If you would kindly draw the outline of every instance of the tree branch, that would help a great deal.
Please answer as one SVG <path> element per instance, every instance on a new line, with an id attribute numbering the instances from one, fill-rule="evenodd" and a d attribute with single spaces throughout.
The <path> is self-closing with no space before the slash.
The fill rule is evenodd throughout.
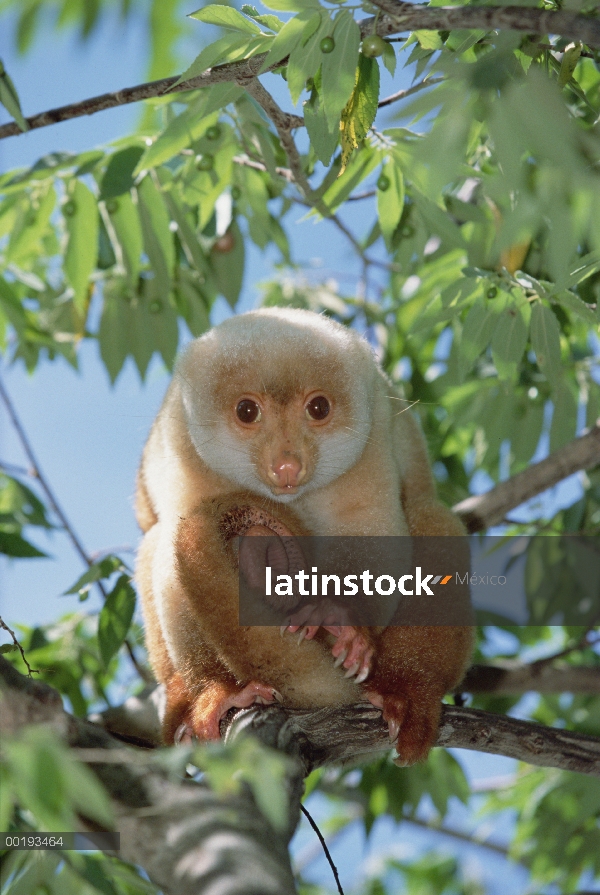
<path id="1" fill-rule="evenodd" d="M 600 667 L 575 666 L 563 664 L 550 666 L 536 663 L 528 664 L 517 662 L 496 660 L 492 665 L 473 665 L 468 671 L 460 689 L 470 693 L 492 693 L 498 695 L 520 695 L 529 691 L 541 693 L 561 693 L 565 692 L 595 695 L 600 694 Z"/>
<path id="2" fill-rule="evenodd" d="M 594 17 L 575 13 L 517 6 L 480 6 L 428 7 L 392 0 L 373 0 L 373 4 L 387 14 L 378 24 L 377 33 L 383 36 L 400 32 L 420 30 L 452 31 L 456 29 L 509 30 L 539 34 L 554 34 L 580 41 L 594 48 L 600 47 L 600 21 Z"/>
<path id="3" fill-rule="evenodd" d="M 422 80 L 409 88 L 401 90 L 385 98 L 378 102 L 378 108 L 384 108 L 391 104 L 404 99 L 426 88 L 433 86 L 447 79 L 443 77 L 433 77 L 427 76 Z"/>
<path id="4" fill-rule="evenodd" d="M 543 693 L 572 693 L 596 695 L 600 693 L 600 667 L 579 666 L 560 664 L 552 667 L 539 662 L 528 664 L 507 660 L 497 660 L 492 664 L 476 664 L 469 669 L 460 688 L 460 692 L 516 696 L 532 691 Z M 160 718 L 164 712 L 165 695 L 163 686 L 158 685 L 137 696 L 129 697 L 122 705 L 112 706 L 101 712 L 90 716 L 90 720 L 101 726 L 112 735 L 126 742 L 149 747 L 161 744 Z"/>
<path id="5" fill-rule="evenodd" d="M 278 749 L 281 736 L 302 743 L 302 758 L 310 769 L 332 763 L 344 764 L 368 760 L 377 753 L 390 749 L 388 729 L 379 712 L 370 703 L 315 710 L 285 709 L 278 705 L 240 710 L 236 715 L 225 736 L 235 729 L 253 733 L 268 745 Z M 436 745 L 498 754 L 539 766 L 575 771 L 600 778 L 600 739 L 572 732 L 475 709 L 443 705 L 440 729 Z M 281 724 L 281 717 L 287 717 L 285 723 Z"/>
<path id="6" fill-rule="evenodd" d="M 452 509 L 462 520 L 470 533 L 482 531 L 503 521 L 508 513 L 533 497 L 545 491 L 575 472 L 592 468 L 600 464 L 600 419 L 587 434 L 575 439 L 545 459 L 531 466 L 509 479 L 500 483 L 484 494 L 470 497 L 455 505 Z"/>
<path id="7" fill-rule="evenodd" d="M 364 19 L 359 22 L 362 37 L 375 32 L 383 37 L 405 31 L 424 30 L 482 29 L 487 30 L 515 30 L 527 33 L 555 34 L 581 41 L 591 47 L 600 47 L 600 22 L 592 17 L 563 11 L 553 11 L 523 7 L 427 7 L 388 0 L 377 0 L 376 5 L 387 14 L 377 20 L 373 18 Z M 260 71 L 266 57 L 265 52 L 249 59 L 213 67 L 200 75 L 175 87 L 180 77 L 175 76 L 108 93 L 30 116 L 26 120 L 31 130 L 127 104 L 163 95 L 170 90 L 181 92 L 213 85 L 256 77 Z M 0 127 L 0 140 L 23 133 L 14 121 Z M 285 64 L 284 59 L 272 67 Z"/>

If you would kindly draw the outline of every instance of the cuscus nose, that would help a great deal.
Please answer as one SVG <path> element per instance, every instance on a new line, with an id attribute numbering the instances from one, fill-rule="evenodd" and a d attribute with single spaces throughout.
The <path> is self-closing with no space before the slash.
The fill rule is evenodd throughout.
<path id="1" fill-rule="evenodd" d="M 304 476 L 302 464 L 298 458 L 290 454 L 285 454 L 273 462 L 270 472 L 270 478 L 279 488 L 295 488 L 300 484 Z"/>

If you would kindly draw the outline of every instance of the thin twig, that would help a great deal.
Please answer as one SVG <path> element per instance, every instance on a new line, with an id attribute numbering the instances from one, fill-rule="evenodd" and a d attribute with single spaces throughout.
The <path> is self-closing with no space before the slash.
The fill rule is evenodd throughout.
<path id="1" fill-rule="evenodd" d="M 246 155 L 238 155 L 233 157 L 233 162 L 238 165 L 248 167 L 261 172 L 266 173 L 269 171 L 265 164 L 250 158 Z M 276 167 L 275 170 L 277 174 L 289 182 L 293 181 L 293 172 L 288 168 L 280 167 Z"/>
<path id="2" fill-rule="evenodd" d="M 262 84 L 256 77 L 246 79 L 237 79 L 238 84 L 246 89 L 247 93 L 255 99 L 275 126 L 283 148 L 286 153 L 295 182 L 304 196 L 311 205 L 315 204 L 313 191 L 305 173 L 301 157 L 291 133 L 292 129 L 299 127 L 298 116 L 293 116 L 283 111 Z"/>
<path id="3" fill-rule="evenodd" d="M 75 550 L 84 563 L 90 568 L 93 564 L 93 559 L 89 556 L 59 502 L 48 481 L 42 471 L 27 435 L 0 377 L 0 397 L 5 407 L 25 453 L 31 465 L 31 474 L 39 483 L 51 507 L 69 538 Z M 148 684 L 153 681 L 139 664 L 128 639 L 124 643 L 132 663 L 139 676 Z M 96 584 L 105 602 L 107 594 L 101 581 L 97 581 Z"/>
<path id="4" fill-rule="evenodd" d="M 300 806 L 301 810 L 319 839 L 320 842 L 333 873 L 339 894 L 344 895 L 343 889 L 340 882 L 338 872 L 325 841 L 316 823 L 308 811 L 302 803 Z"/>
<path id="5" fill-rule="evenodd" d="M 19 419 L 14 406 L 0 377 L 0 396 L 27 457 L 31 464 L 32 476 L 37 479 L 52 508 L 70 539 L 77 553 L 86 565 L 92 565 L 92 560 L 87 554 L 82 544 L 60 505 L 56 496 L 42 472 L 27 435 Z M 104 599 L 106 595 L 99 583 Z"/>
<path id="6" fill-rule="evenodd" d="M 383 108 L 395 102 L 402 100 L 411 95 L 423 89 L 440 83 L 446 79 L 441 76 L 439 77 L 425 77 L 423 80 L 407 89 L 401 90 L 385 98 L 378 103 L 378 108 Z"/>
<path id="7" fill-rule="evenodd" d="M 28 677 L 31 678 L 33 674 L 40 673 L 39 669 L 32 669 L 27 659 L 24 651 L 13 630 L 3 621 L 2 617 L 0 617 L 0 627 L 9 633 L 12 639 L 14 644 L 19 651 L 22 659 L 28 670 Z"/>
<path id="8" fill-rule="evenodd" d="M 0 461 L 0 470 L 4 472 L 9 475 L 18 475 L 26 477 L 35 477 L 32 472 L 32 470 L 18 465 L 2 461 Z"/>

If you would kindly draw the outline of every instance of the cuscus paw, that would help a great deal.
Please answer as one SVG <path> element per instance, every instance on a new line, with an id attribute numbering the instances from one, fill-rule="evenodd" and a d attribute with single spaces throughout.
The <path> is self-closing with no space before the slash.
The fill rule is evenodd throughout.
<path id="1" fill-rule="evenodd" d="M 426 759 L 437 738 L 441 711 L 441 701 L 429 700 L 420 695 L 410 697 L 406 695 L 382 695 L 378 692 L 366 690 L 365 696 L 374 706 L 382 711 L 383 717 L 388 724 L 390 740 L 399 755 L 394 761 L 398 766 L 405 767 Z"/>
<path id="2" fill-rule="evenodd" d="M 199 741 L 220 739 L 220 722 L 232 708 L 246 708 L 258 703 L 265 705 L 283 701 L 283 697 L 275 688 L 256 681 L 252 681 L 242 687 L 235 688 L 231 686 L 216 683 L 208 687 L 198 696 L 191 712 L 191 718 L 185 718 L 176 731 L 174 738 L 176 743 L 190 744 L 194 737 Z"/>
<path id="3" fill-rule="evenodd" d="M 324 598 L 315 604 L 307 604 L 302 607 L 290 617 L 289 624 L 281 626 L 281 634 L 299 632 L 298 643 L 305 639 L 309 640 L 313 639 L 320 627 L 337 637 L 349 621 L 348 609 L 328 599 Z"/>
<path id="4" fill-rule="evenodd" d="M 356 683 L 363 683 L 367 678 L 370 672 L 374 649 L 365 636 L 355 626 L 341 626 L 338 634 L 334 634 L 336 641 L 332 649 L 332 653 L 335 658 L 335 667 L 341 667 L 346 670 L 345 678 L 353 678 Z M 324 626 L 331 633 L 335 632 Z"/>

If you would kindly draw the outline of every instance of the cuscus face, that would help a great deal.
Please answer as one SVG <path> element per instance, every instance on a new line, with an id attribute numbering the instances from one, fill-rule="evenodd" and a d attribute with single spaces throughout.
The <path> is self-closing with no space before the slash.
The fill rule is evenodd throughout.
<path id="1" fill-rule="evenodd" d="M 358 336 L 339 325 L 310 312 L 270 309 L 230 319 L 191 345 L 180 366 L 184 405 L 190 433 L 198 454 L 210 468 L 238 484 L 280 501 L 289 502 L 302 494 L 329 484 L 355 464 L 365 448 L 371 426 L 370 391 L 379 372 L 368 347 Z"/>

